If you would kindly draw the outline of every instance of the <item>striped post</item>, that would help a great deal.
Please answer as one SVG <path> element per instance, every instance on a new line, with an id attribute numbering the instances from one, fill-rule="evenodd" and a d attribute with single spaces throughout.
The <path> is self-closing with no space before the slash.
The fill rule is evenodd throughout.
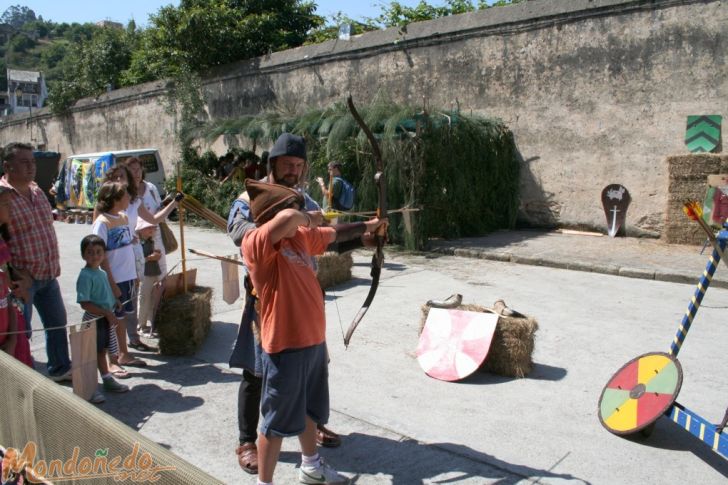
<path id="1" fill-rule="evenodd" d="M 711 447 L 712 450 L 728 459 L 728 436 L 718 433 L 715 425 L 707 421 L 698 415 L 676 402 L 664 413 L 667 417 L 694 436 L 698 438 L 706 444 Z"/>
<path id="2" fill-rule="evenodd" d="M 722 253 L 725 251 L 728 234 L 726 231 L 721 231 L 717 239 L 717 243 L 721 251 L 715 248 L 697 285 L 694 295 L 689 303 L 688 308 L 678 328 L 669 353 L 673 356 L 677 356 L 690 328 L 693 320 L 699 308 L 705 293 L 710 285 L 713 276 L 720 261 Z"/>

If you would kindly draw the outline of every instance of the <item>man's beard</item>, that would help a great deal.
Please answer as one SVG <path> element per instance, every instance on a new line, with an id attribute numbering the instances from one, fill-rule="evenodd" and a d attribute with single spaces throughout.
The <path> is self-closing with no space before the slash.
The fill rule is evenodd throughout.
<path id="1" fill-rule="evenodd" d="M 295 175 L 289 175 L 291 174 L 285 176 L 281 179 L 277 178 L 274 173 L 274 182 L 277 184 L 286 186 L 290 188 L 294 188 L 298 185 L 299 181 L 299 177 Z"/>

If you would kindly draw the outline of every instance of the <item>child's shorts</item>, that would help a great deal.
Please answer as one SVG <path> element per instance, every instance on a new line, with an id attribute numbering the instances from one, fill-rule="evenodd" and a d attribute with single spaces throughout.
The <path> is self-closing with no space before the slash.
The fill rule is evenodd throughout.
<path id="1" fill-rule="evenodd" d="M 97 348 L 98 353 L 104 352 L 110 345 L 109 322 L 104 316 L 96 321 Z"/>
<path id="2" fill-rule="evenodd" d="M 328 370 L 326 346 L 325 342 L 318 345 L 299 349 L 287 350 L 273 354 L 262 353 L 263 379 L 261 405 L 262 421 L 260 432 L 266 436 L 293 436 L 301 434 L 305 428 L 305 417 L 310 417 L 315 423 L 324 424 L 328 422 L 329 406 Z"/>
<path id="3" fill-rule="evenodd" d="M 133 314 L 135 311 L 134 303 L 135 293 L 135 286 L 136 280 L 129 280 L 121 283 L 117 283 L 117 285 L 121 291 L 121 295 L 118 300 L 122 303 L 121 308 L 115 310 L 115 315 L 119 318 L 123 318 L 127 314 Z"/>
<path id="4" fill-rule="evenodd" d="M 100 317 L 87 312 L 85 312 L 83 316 L 83 321 L 95 319 L 96 325 L 96 333 L 97 353 L 103 352 L 110 347 L 110 334 L 109 330 L 110 326 L 108 320 L 104 317 Z"/>

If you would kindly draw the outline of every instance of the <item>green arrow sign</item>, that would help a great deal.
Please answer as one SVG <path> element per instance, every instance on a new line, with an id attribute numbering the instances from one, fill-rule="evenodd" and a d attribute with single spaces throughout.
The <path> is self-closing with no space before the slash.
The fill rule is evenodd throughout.
<path id="1" fill-rule="evenodd" d="M 721 125 L 722 117 L 719 115 L 704 115 L 700 116 L 687 116 L 687 128 L 685 138 L 686 145 L 690 152 L 694 153 L 703 152 L 710 152 L 716 149 L 719 144 L 721 135 Z"/>

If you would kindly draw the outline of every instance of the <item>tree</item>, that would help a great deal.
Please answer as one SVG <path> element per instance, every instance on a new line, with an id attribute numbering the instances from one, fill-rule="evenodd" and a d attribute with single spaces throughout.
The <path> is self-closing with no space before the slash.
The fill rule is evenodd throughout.
<path id="1" fill-rule="evenodd" d="M 331 16 L 331 20 L 308 32 L 305 44 L 315 44 L 323 42 L 327 40 L 337 39 L 339 35 L 339 30 L 341 26 L 347 24 L 351 26 L 351 30 L 350 35 L 354 35 L 376 30 L 379 28 L 373 19 L 355 20 L 340 11 Z"/>
<path id="2" fill-rule="evenodd" d="M 503 6 L 522 2 L 528 0 L 477 0 L 477 7 L 472 0 L 446 0 L 445 5 L 438 7 L 431 5 L 424 0 L 420 1 L 414 8 L 403 5 L 397 1 L 380 5 L 381 14 L 375 18 L 366 18 L 357 20 L 352 19 L 341 12 L 334 15 L 323 25 L 310 31 L 306 43 L 313 44 L 338 38 L 339 26 L 347 23 L 354 26 L 355 33 L 359 33 L 391 27 L 399 27 L 402 31 L 406 31 L 406 26 L 411 23 L 423 21 L 499 6 Z"/>
<path id="3" fill-rule="evenodd" d="M 90 40 L 80 43 L 72 44 L 67 54 L 61 62 L 61 79 L 54 83 L 49 93 L 49 104 L 54 113 L 62 113 L 76 100 L 82 97 L 97 95 L 105 91 L 110 87 L 117 87 L 125 84 L 122 74 L 130 65 L 133 44 L 130 40 L 127 31 L 112 28 L 96 28 Z"/>
<path id="4" fill-rule="evenodd" d="M 396 1 L 392 2 L 387 6 L 382 6 L 382 13 L 376 20 L 385 27 L 406 27 L 407 24 L 427 20 L 474 11 L 476 9 L 471 0 L 446 0 L 446 6 L 436 7 L 428 4 L 425 0 L 421 0 L 417 6 L 413 7 L 408 7 L 403 5 Z"/>
<path id="5" fill-rule="evenodd" d="M 166 6 L 150 17 L 152 26 L 141 36 L 139 48 L 134 53 L 130 70 L 125 75 L 125 79 L 137 81 L 178 76 L 182 71 L 202 72 L 212 67 L 302 45 L 305 41 L 307 32 L 323 23 L 323 19 L 314 14 L 315 6 L 312 2 L 296 0 L 182 0 L 179 7 Z"/>
<path id="6" fill-rule="evenodd" d="M 27 7 L 18 5 L 8 7 L 0 18 L 0 23 L 8 24 L 17 29 L 21 28 L 26 22 L 31 22 L 36 20 L 36 16 L 34 11 Z"/>

